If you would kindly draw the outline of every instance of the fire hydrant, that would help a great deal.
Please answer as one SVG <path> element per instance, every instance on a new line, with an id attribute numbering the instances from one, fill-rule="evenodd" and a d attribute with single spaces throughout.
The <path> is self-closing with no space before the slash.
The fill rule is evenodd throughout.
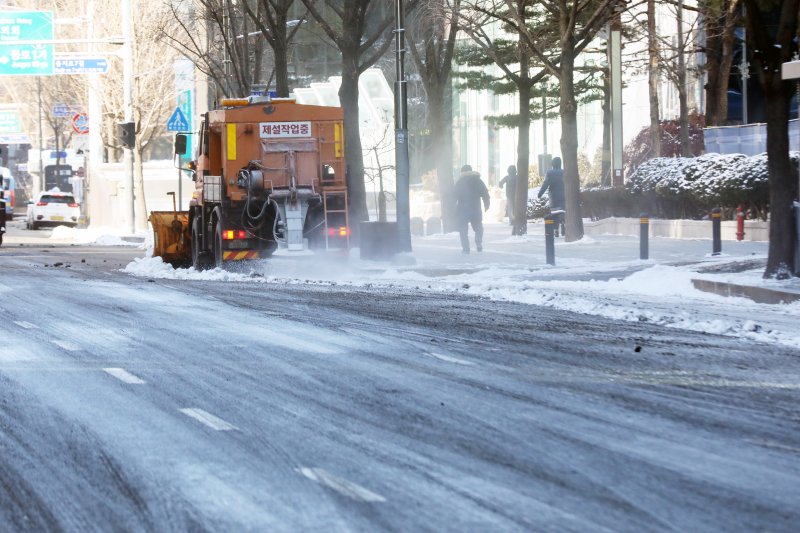
<path id="1" fill-rule="evenodd" d="M 742 241 L 745 234 L 744 229 L 744 225 L 745 215 L 741 205 L 737 207 L 736 217 L 737 221 L 737 228 L 736 235 L 737 241 Z"/>

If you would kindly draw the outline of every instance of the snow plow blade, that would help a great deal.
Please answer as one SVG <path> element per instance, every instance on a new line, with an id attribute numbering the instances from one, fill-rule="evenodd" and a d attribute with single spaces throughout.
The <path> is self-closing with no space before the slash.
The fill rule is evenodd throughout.
<path id="1" fill-rule="evenodd" d="M 161 257 L 163 261 L 176 266 L 182 266 L 190 263 L 191 257 L 190 235 L 188 224 L 189 212 L 159 211 L 152 211 L 149 220 L 152 226 L 154 234 L 154 245 L 153 256 Z"/>

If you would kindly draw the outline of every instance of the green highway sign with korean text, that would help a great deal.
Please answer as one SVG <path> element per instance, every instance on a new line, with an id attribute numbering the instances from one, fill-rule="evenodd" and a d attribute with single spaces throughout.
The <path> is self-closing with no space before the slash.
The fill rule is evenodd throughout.
<path id="1" fill-rule="evenodd" d="M 53 16 L 52 11 L 0 11 L 0 75 L 50 75 L 54 73 Z M 30 41 L 44 41 L 41 43 L 30 43 Z M 26 44 L 16 44 L 22 41 Z"/>
<path id="2" fill-rule="evenodd" d="M 19 110 L 14 108 L 4 108 L 0 105 L 0 134 L 10 134 L 21 133 L 21 123 Z"/>

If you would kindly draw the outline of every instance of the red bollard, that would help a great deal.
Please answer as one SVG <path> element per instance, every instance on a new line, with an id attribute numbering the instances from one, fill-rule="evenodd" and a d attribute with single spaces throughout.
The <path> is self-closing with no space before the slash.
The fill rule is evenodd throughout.
<path id="1" fill-rule="evenodd" d="M 742 241 L 745 234 L 744 229 L 744 225 L 745 215 L 741 205 L 737 207 L 736 220 L 737 218 L 737 228 L 736 235 L 737 241 Z"/>

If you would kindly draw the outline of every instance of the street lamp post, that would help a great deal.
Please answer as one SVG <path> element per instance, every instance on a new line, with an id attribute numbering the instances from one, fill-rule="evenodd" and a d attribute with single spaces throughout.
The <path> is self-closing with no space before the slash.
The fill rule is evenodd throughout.
<path id="1" fill-rule="evenodd" d="M 405 52 L 404 39 L 404 17 L 402 0 L 396 0 L 395 4 L 396 26 L 395 30 L 396 58 L 395 106 L 395 114 L 396 198 L 396 210 L 398 238 L 398 249 L 402 252 L 411 252 L 410 221 L 409 176 L 408 133 L 407 122 L 407 87 L 404 72 L 404 56 Z"/>

